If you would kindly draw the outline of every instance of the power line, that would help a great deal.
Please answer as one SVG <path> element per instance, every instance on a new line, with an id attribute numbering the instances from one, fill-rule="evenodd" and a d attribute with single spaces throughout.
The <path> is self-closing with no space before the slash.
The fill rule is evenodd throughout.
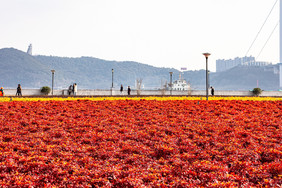
<path id="1" fill-rule="evenodd" d="M 264 26 L 272 12 L 275 6 L 278 1 L 279 0 L 276 0 L 276 1 L 273 6 L 271 10 L 266 19 L 261 27 L 254 40 L 248 50 L 245 56 L 247 56 L 250 50 L 257 39 Z"/>
<path id="2" fill-rule="evenodd" d="M 257 59 L 258 59 L 266 45 L 270 39 L 276 29 L 279 24 L 280 21 L 278 21 L 278 22 L 274 28 L 266 42 L 262 48 L 260 52 L 256 58 Z"/>

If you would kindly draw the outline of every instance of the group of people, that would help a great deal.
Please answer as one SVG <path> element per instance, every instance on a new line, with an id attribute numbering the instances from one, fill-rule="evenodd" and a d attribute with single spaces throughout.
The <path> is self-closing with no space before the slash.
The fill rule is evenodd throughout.
<path id="1" fill-rule="evenodd" d="M 211 87 L 211 95 L 214 96 L 214 89 L 211 85 L 210 89 Z M 123 86 L 121 83 L 120 91 L 121 95 L 123 92 Z M 129 96 L 131 92 L 130 86 L 129 85 L 127 91 L 128 93 Z"/>
<path id="2" fill-rule="evenodd" d="M 77 85 L 75 82 L 74 84 L 69 86 L 68 93 L 70 95 L 73 93 L 75 96 L 77 93 Z M 16 96 L 22 96 L 22 91 L 21 84 L 18 84 L 18 86 L 16 90 Z M 4 96 L 4 91 L 2 86 L 0 89 L 0 96 Z"/>
<path id="3" fill-rule="evenodd" d="M 77 94 L 77 85 L 75 82 L 74 84 L 69 86 L 68 90 L 68 94 L 71 95 L 73 93 L 74 96 L 78 95 Z M 22 89 L 20 84 L 18 84 L 16 95 L 17 96 L 22 96 Z M 0 89 L 0 96 L 4 96 L 4 91 L 2 86 Z M 127 94 L 130 95 L 131 93 L 131 89 L 129 85 L 127 89 Z M 214 89 L 211 85 L 210 89 L 211 87 L 211 95 L 214 96 Z M 121 95 L 123 92 L 123 86 L 121 83 L 120 91 Z"/>
<path id="4" fill-rule="evenodd" d="M 77 94 L 77 85 L 75 82 L 74 84 L 69 86 L 68 90 L 68 94 L 71 95 L 72 93 L 75 97 Z"/>
<path id="5" fill-rule="evenodd" d="M 22 89 L 20 84 L 18 84 L 17 91 L 16 92 L 16 96 L 22 96 Z M 2 86 L 0 89 L 0 96 L 4 96 L 4 90 Z"/>
<path id="6" fill-rule="evenodd" d="M 128 95 L 130 95 L 131 91 L 131 89 L 129 85 L 127 91 Z M 121 84 L 120 91 L 121 95 L 123 92 L 123 85 Z"/>

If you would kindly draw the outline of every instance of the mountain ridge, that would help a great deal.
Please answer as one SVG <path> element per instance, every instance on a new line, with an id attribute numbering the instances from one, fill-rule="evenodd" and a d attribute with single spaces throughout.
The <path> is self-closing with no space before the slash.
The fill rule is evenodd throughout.
<path id="1" fill-rule="evenodd" d="M 32 56 L 19 50 L 12 48 L 4 48 L 0 50 L 0 85 L 6 88 L 16 88 L 17 84 L 21 84 L 23 88 L 40 88 L 43 86 L 51 86 L 52 82 L 51 77 L 51 69 L 55 70 L 54 89 L 66 89 L 70 84 L 77 83 L 79 89 L 110 89 L 112 84 L 112 68 L 114 71 L 114 85 L 115 89 L 119 88 L 122 83 L 125 87 L 130 86 L 134 89 L 136 80 L 141 78 L 144 89 L 160 89 L 164 84 L 169 82 L 170 78 L 169 72 L 173 72 L 173 80 L 177 80 L 180 74 L 191 84 L 191 88 L 197 90 L 204 90 L 206 86 L 205 70 L 191 71 L 187 71 L 181 72 L 176 69 L 170 68 L 162 68 L 131 61 L 113 61 L 105 60 L 93 57 L 84 56 L 80 57 L 69 57 L 47 56 L 40 55 Z M 217 90 L 251 90 L 257 86 L 257 80 L 259 83 L 259 87 L 265 90 L 279 90 L 279 75 L 275 74 L 270 71 L 265 71 L 263 67 L 241 67 L 236 67 L 227 71 L 218 73 L 210 72 L 210 84 Z"/>

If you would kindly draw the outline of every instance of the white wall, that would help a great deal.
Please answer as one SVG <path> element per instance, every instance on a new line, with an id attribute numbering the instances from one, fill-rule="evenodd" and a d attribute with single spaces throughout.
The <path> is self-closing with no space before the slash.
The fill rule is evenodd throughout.
<path id="1" fill-rule="evenodd" d="M 110 91 L 112 90 L 78 90 L 77 96 L 112 96 L 110 95 L 116 96 L 127 96 L 127 91 L 123 91 L 121 94 L 119 90 Z M 250 91 L 224 91 L 216 90 L 215 92 L 215 96 L 253 96 L 252 92 Z M 203 90 L 191 90 L 189 91 L 172 91 L 172 95 L 177 96 L 205 96 L 207 91 Z M 166 95 L 170 95 L 170 91 L 152 90 L 141 90 L 141 95 L 150 96 L 155 95 L 159 96 Z M 38 96 L 42 95 L 43 96 L 40 92 L 40 89 L 22 89 L 22 95 L 25 96 Z M 281 97 L 282 97 L 282 91 L 263 91 L 261 95 L 259 96 Z M 67 91 L 68 90 L 55 90 L 54 89 L 53 94 L 57 96 L 68 96 Z M 15 96 L 16 94 L 16 89 L 5 89 L 4 92 L 5 96 Z M 131 94 L 132 96 L 137 95 L 137 91 L 132 89 Z M 51 94 L 48 95 L 51 96 Z M 210 95 L 210 90 L 209 93 Z"/>

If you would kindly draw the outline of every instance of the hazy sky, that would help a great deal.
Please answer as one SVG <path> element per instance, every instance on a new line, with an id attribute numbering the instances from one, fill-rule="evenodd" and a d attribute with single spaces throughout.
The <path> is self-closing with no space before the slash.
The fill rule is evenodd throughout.
<path id="1" fill-rule="evenodd" d="M 227 59 L 245 56 L 250 46 L 274 4 L 277 0 L 0 0 L 0 48 L 12 47 L 26 52 L 30 42 L 33 46 L 33 54 L 72 57 L 90 56 L 108 60 L 124 61 L 129 60 L 160 67 L 170 67 L 177 68 L 186 67 L 190 70 L 205 69 L 205 59 L 202 53 L 207 52 L 212 54 L 209 59 L 209 68 L 215 72 L 216 59 Z M 275 7 L 269 19 L 253 47 L 247 55 L 257 57 L 279 20 L 279 1 Z M 263 51 L 257 60 L 275 63 L 279 62 L 279 27 L 277 27 Z"/>

